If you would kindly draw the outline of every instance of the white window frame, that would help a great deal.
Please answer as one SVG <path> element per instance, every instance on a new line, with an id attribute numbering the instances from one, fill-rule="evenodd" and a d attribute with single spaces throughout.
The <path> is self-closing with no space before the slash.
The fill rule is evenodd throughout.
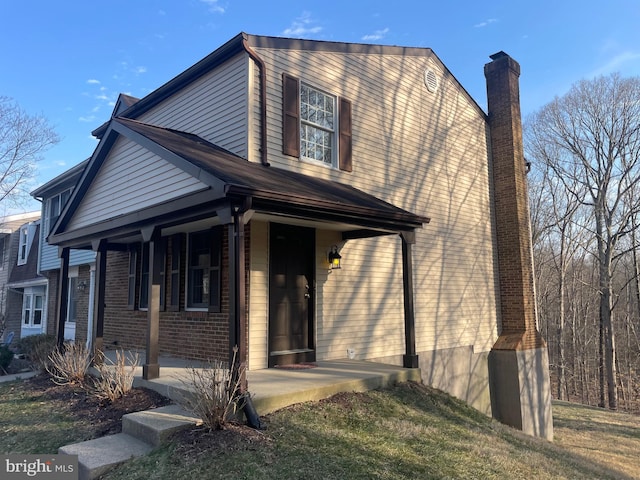
<path id="1" fill-rule="evenodd" d="M 29 226 L 25 225 L 20 228 L 19 237 L 19 241 L 18 256 L 17 265 L 23 265 L 27 263 L 28 256 L 29 250 Z"/>
<path id="2" fill-rule="evenodd" d="M 45 223 L 44 227 L 45 231 L 45 237 L 49 233 L 57 220 L 71 194 L 72 189 L 68 189 L 47 199 L 45 211 Z"/>
<path id="3" fill-rule="evenodd" d="M 44 302 L 45 296 L 44 292 L 30 291 L 23 294 L 23 300 L 21 320 L 23 328 L 43 328 L 45 320 L 44 316 L 45 314 Z M 40 311 L 40 323 L 36 324 L 35 321 L 37 311 Z M 39 297 L 41 299 L 41 303 L 40 307 L 35 306 L 37 305 L 36 299 Z"/>
<path id="4" fill-rule="evenodd" d="M 300 108 L 300 158 L 306 161 L 332 168 L 337 168 L 338 160 L 338 150 L 337 146 L 338 128 L 338 97 L 328 93 L 301 81 L 299 94 Z M 315 110 L 316 118 L 318 113 L 327 118 L 329 112 L 325 110 L 318 110 L 314 108 L 318 104 L 305 103 L 304 98 L 303 89 L 307 89 L 309 94 L 321 95 L 325 99 L 330 99 L 332 104 L 332 110 L 331 114 L 330 125 L 325 122 L 318 122 L 313 119 L 311 114 L 306 113 L 311 109 Z M 317 152 L 316 148 L 320 148 L 324 152 L 327 148 L 330 149 L 331 158 L 330 162 L 312 156 L 307 156 L 309 144 L 318 145 L 313 150 Z M 323 133 L 329 134 L 330 140 L 328 145 L 319 145 L 314 142 L 309 141 L 310 134 L 310 130 L 314 130 Z"/>

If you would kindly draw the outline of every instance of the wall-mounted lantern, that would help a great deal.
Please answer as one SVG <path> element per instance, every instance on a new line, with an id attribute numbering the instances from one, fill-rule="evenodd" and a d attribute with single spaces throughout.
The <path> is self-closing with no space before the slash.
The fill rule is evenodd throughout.
<path id="1" fill-rule="evenodd" d="M 331 250 L 328 255 L 328 259 L 332 270 L 341 268 L 341 256 L 338 252 L 338 249 L 336 245 L 331 246 Z"/>
<path id="2" fill-rule="evenodd" d="M 79 292 L 83 292 L 86 290 L 86 286 L 87 286 L 85 281 L 83 280 L 79 282 L 78 281 L 77 287 L 76 287 Z"/>

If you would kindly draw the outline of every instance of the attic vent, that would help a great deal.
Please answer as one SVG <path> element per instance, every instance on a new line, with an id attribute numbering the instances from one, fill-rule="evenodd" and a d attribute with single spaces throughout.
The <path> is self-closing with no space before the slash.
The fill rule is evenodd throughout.
<path id="1" fill-rule="evenodd" d="M 431 69 L 427 69 L 424 73 L 424 81 L 428 91 L 431 93 L 435 93 L 438 88 L 438 79 L 435 72 Z"/>

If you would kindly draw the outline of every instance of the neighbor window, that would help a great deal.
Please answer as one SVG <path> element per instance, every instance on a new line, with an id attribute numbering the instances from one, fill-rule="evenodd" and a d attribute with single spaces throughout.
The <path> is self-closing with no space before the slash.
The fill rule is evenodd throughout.
<path id="1" fill-rule="evenodd" d="M 220 311 L 220 292 L 221 284 L 220 280 L 221 252 L 221 228 L 216 228 L 208 230 L 189 234 L 188 246 L 187 279 L 187 307 L 197 309 L 207 309 L 211 311 Z"/>
<path id="2" fill-rule="evenodd" d="M 29 230 L 28 226 L 25 226 L 20 229 L 19 247 L 18 254 L 18 259 L 17 264 L 22 265 L 26 264 L 28 255 L 28 244 Z"/>
<path id="3" fill-rule="evenodd" d="M 283 153 L 332 167 L 337 167 L 345 171 L 352 171 L 351 102 L 343 98 L 332 95 L 285 73 L 283 77 Z"/>
<path id="4" fill-rule="evenodd" d="M 47 205 L 45 219 L 45 232 L 49 233 L 53 227 L 59 216 L 64 206 L 69 198 L 71 194 L 71 188 L 61 193 L 51 197 L 47 201 Z"/>
<path id="5" fill-rule="evenodd" d="M 28 294 L 24 294 L 23 301 L 22 322 L 25 327 L 37 327 L 42 325 L 43 313 L 43 295 L 30 293 Z"/>

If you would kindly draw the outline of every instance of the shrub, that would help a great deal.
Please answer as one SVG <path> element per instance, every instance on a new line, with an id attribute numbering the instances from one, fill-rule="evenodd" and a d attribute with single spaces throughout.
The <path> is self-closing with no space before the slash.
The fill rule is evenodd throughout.
<path id="1" fill-rule="evenodd" d="M 6 373 L 7 369 L 11 363 L 13 359 L 14 355 L 12 351 L 11 351 L 8 346 L 0 346 L 0 372 Z"/>
<path id="2" fill-rule="evenodd" d="M 238 376 L 234 379 L 232 372 L 222 361 L 212 361 L 204 368 L 188 368 L 188 375 L 186 380 L 181 381 L 187 392 L 177 391 L 175 396 L 176 402 L 186 410 L 200 418 L 205 426 L 212 430 L 221 430 L 242 405 L 237 404 L 242 399 L 238 395 L 240 388 L 240 379 L 244 373 L 243 369 L 239 369 Z M 235 364 L 235 351 L 232 365 Z"/>
<path id="3" fill-rule="evenodd" d="M 57 348 L 49 355 L 46 369 L 53 379 L 54 383 L 61 385 L 74 384 L 84 385 L 87 375 L 88 370 L 91 364 L 92 356 L 90 352 L 83 343 L 66 343 L 62 349 Z"/>
<path id="4" fill-rule="evenodd" d="M 135 372 L 139 362 L 139 354 L 130 352 L 128 356 L 121 350 L 116 350 L 116 362 L 111 361 L 101 351 L 97 360 L 96 365 L 99 375 L 95 380 L 95 387 L 98 397 L 113 402 L 127 393 L 132 389 Z"/>
<path id="5" fill-rule="evenodd" d="M 18 351 L 26 356 L 33 368 L 37 369 L 41 371 L 46 371 L 49 363 L 49 357 L 56 348 L 56 336 L 45 334 L 39 334 L 37 335 L 33 335 L 22 338 L 18 341 L 17 348 Z"/>

